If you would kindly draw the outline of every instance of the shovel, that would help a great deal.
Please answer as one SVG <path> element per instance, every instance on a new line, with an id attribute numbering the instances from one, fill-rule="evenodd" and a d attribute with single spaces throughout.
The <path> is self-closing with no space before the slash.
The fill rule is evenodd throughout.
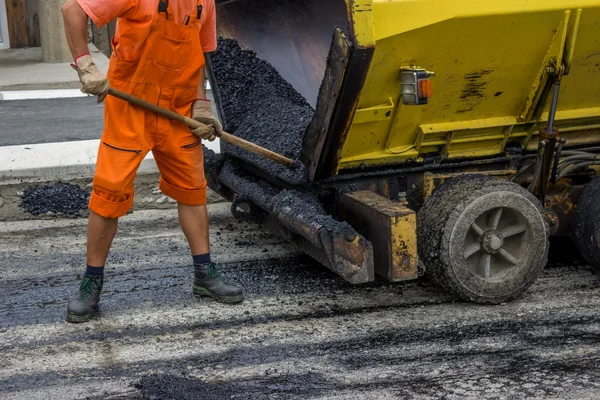
<path id="1" fill-rule="evenodd" d="M 194 129 L 203 126 L 203 124 L 195 120 L 141 99 L 129 94 L 113 88 L 109 88 L 108 94 L 125 101 L 131 104 L 154 112 L 165 117 L 178 121 Z M 294 165 L 294 161 L 284 156 L 252 143 L 225 132 L 217 136 L 225 142 L 236 146 L 256 154 L 260 155 L 290 168 Z"/>

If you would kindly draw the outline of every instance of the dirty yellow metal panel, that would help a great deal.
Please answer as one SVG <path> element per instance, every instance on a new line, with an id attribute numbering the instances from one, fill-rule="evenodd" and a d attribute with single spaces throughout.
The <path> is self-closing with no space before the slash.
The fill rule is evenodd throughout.
<path id="1" fill-rule="evenodd" d="M 586 124 L 600 118 L 600 114 L 586 114 L 578 121 L 561 121 L 561 112 L 577 110 L 596 112 L 600 104 L 600 27 L 600 0 L 558 0 L 550 2 L 543 0 L 490 2 L 431 0 L 373 0 L 372 7 L 375 51 L 366 82 L 359 99 L 358 111 L 380 106 L 391 98 L 394 105 L 389 119 L 366 121 L 360 116 L 351 126 L 340 153 L 337 169 L 390 165 L 420 159 L 423 154 L 436 152 L 447 158 L 483 157 L 501 154 L 508 141 L 517 141 L 526 147 L 533 126 L 525 126 L 519 119 L 538 80 L 540 69 L 567 14 L 578 30 L 570 23 L 561 31 L 556 58 L 572 58 L 570 74 L 563 78 L 557 118 L 557 124 L 567 128 L 576 126 L 590 132 Z M 426 106 L 403 106 L 400 96 L 400 68 L 406 65 L 418 65 L 437 74 L 432 80 L 432 97 Z M 443 124 L 457 124 L 461 130 L 443 130 Z M 598 141 L 600 130 L 588 136 L 590 142 Z M 430 134 L 425 129 L 434 126 L 437 132 Z M 368 21 L 365 32 L 371 28 Z"/>
<path id="2" fill-rule="evenodd" d="M 582 9 L 577 9 L 571 19 L 569 26 L 569 30 L 567 33 L 567 38 L 565 44 L 563 59 L 565 70 L 564 74 L 569 74 L 571 65 L 573 61 L 576 42 L 579 28 L 579 24 L 581 20 Z"/>
<path id="3" fill-rule="evenodd" d="M 457 173 L 450 173 L 436 174 L 428 172 L 423 174 L 422 193 L 422 199 L 425 200 L 430 197 L 435 189 L 447 180 L 467 174 L 478 174 L 495 177 L 500 179 L 509 180 L 507 179 L 518 171 L 514 169 L 509 169 L 507 170 L 502 170 L 480 171 L 475 170 Z"/>
<path id="4" fill-rule="evenodd" d="M 415 212 L 406 213 L 406 208 L 403 215 L 401 214 L 390 219 L 391 236 L 392 240 L 391 245 L 391 270 L 389 270 L 387 278 L 390 281 L 402 281 L 414 279 L 418 278 L 418 261 L 417 248 L 416 219 L 417 217 Z"/>
<path id="5" fill-rule="evenodd" d="M 502 15 L 519 13 L 528 14 L 536 13 L 541 10 L 556 11 L 578 8 L 596 8 L 600 3 L 596 0 L 531 0 L 525 1 L 521 0 L 485 1 L 461 0 L 454 0 L 450 2 L 446 0 L 373 0 L 376 19 L 375 32 L 376 39 L 379 40 L 396 35 L 400 32 L 406 32 L 418 29 L 452 19 L 459 18 L 475 18 L 482 15 Z M 485 35 L 485 31 L 479 33 Z"/>
<path id="6" fill-rule="evenodd" d="M 374 23 L 373 4 L 373 0 L 346 0 L 347 6 L 350 13 L 350 20 L 353 21 L 353 32 L 355 40 L 359 47 L 365 48 L 368 47 L 372 47 L 375 43 Z"/>
<path id="7" fill-rule="evenodd" d="M 547 53 L 540 67 L 537 78 L 535 79 L 533 88 L 526 102 L 523 110 L 519 116 L 519 121 L 531 121 L 537 119 L 535 112 L 538 105 L 541 102 L 545 103 L 545 99 L 541 98 L 544 89 L 553 75 L 561 75 L 564 73 L 562 64 L 563 54 L 565 49 L 569 27 L 571 12 L 565 11 L 559 25 L 556 30 Z"/>
<path id="8" fill-rule="evenodd" d="M 375 263 L 375 273 L 391 281 L 404 281 L 418 278 L 418 267 L 416 225 L 416 213 L 401 202 L 395 202 L 370 191 L 362 191 L 344 195 L 341 201 L 342 217 L 347 221 L 359 232 L 372 243 Z"/>
<path id="9" fill-rule="evenodd" d="M 356 124 L 372 122 L 390 120 L 392 112 L 395 106 L 392 98 L 390 98 L 387 103 L 378 106 L 372 107 L 365 109 L 360 109 L 356 110 L 356 111 L 353 123 Z"/>

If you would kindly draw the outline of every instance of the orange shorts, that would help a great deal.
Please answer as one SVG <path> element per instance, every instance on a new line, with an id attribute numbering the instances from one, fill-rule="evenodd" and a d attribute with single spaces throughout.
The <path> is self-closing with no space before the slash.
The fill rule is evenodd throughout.
<path id="1" fill-rule="evenodd" d="M 134 181 L 138 168 L 148 152 L 152 151 L 161 176 L 159 187 L 163 193 L 180 203 L 195 206 L 206 204 L 206 183 L 201 139 L 194 135 L 187 126 L 167 119 L 145 110 L 133 106 L 124 101 L 108 96 L 105 102 L 105 125 L 99 148 L 97 162 L 89 208 L 97 214 L 106 218 L 117 218 L 126 214 L 132 208 L 134 196 Z M 186 109 L 188 105 L 173 104 L 178 97 L 175 92 L 169 96 L 161 97 L 158 105 L 175 110 Z"/>

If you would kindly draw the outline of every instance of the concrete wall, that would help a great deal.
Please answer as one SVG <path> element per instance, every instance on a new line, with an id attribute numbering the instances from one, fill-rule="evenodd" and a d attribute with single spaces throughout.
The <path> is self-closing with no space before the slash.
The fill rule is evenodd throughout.
<path id="1" fill-rule="evenodd" d="M 69 50 L 64 32 L 64 25 L 61 10 L 62 6 L 67 0 L 39 0 L 39 8 L 40 30 L 43 62 L 59 63 L 72 61 L 72 57 Z"/>
<path id="2" fill-rule="evenodd" d="M 40 0 L 27 0 L 27 15 L 28 25 L 29 47 L 37 47 L 41 46 L 40 29 L 39 16 L 39 12 Z"/>
<path id="3" fill-rule="evenodd" d="M 7 10 L 5 0 L 0 0 L 0 50 L 4 49 L 9 47 L 9 34 L 7 14 Z"/>

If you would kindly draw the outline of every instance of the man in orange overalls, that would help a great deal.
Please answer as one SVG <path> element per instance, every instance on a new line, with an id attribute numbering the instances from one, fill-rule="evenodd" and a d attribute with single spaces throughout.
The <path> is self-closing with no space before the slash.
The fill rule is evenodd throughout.
<path id="1" fill-rule="evenodd" d="M 204 174 L 201 139 L 214 140 L 221 130 L 221 126 L 212 113 L 204 88 L 204 53 L 216 50 L 216 20 L 214 0 L 70 0 L 62 7 L 68 43 L 75 61 L 73 66 L 78 72 L 85 93 L 105 98 L 105 123 L 100 145 L 89 207 L 91 211 L 88 226 L 87 255 L 87 270 L 78 292 L 68 305 L 67 320 L 71 322 L 86 322 L 96 314 L 102 288 L 105 262 L 117 228 L 118 219 L 131 209 L 134 195 L 134 177 L 147 152 L 152 151 L 161 175 L 160 186 L 162 192 L 178 202 L 179 221 L 190 247 L 194 262 L 193 294 L 210 296 L 221 302 L 235 303 L 243 301 L 242 290 L 221 281 L 215 264 L 211 263 L 206 202 L 206 182 Z M 116 34 L 112 41 L 113 51 L 107 76 L 98 71 L 90 56 L 87 41 L 87 27 L 88 15 L 99 27 L 118 17 Z M 110 81 L 111 86 L 153 103 L 191 117 L 205 125 L 191 132 L 184 124 L 169 120 L 110 96 L 106 97 Z"/>

